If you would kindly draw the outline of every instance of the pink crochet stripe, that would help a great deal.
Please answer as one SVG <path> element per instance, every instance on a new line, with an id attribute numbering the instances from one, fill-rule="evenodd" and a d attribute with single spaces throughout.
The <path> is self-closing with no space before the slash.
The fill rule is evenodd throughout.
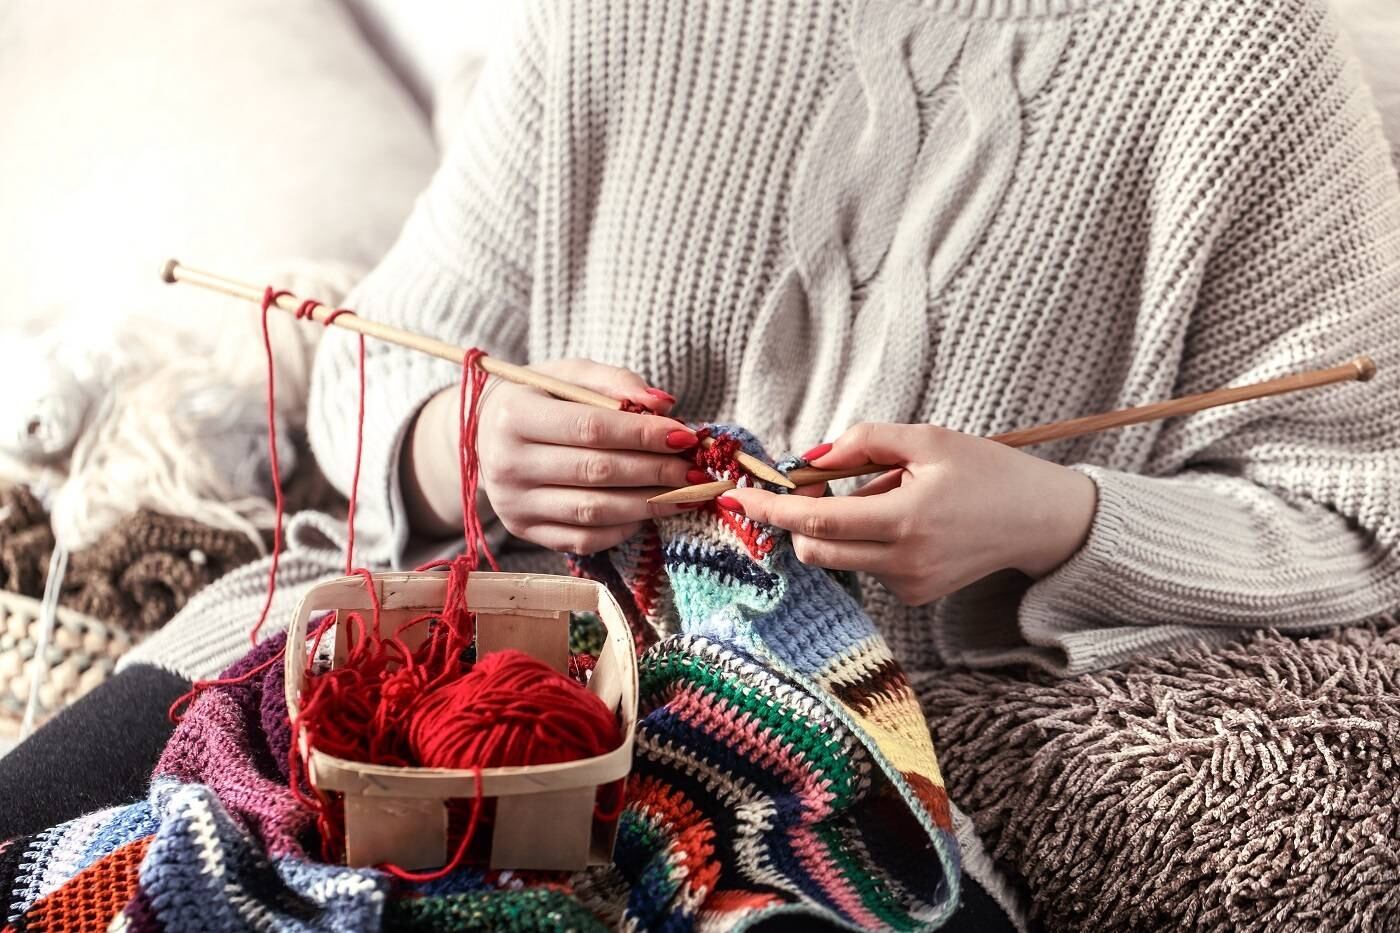
<path id="1" fill-rule="evenodd" d="M 793 849 L 808 871 L 832 900 L 844 911 L 847 917 L 870 929 L 884 928 L 886 923 L 870 912 L 865 906 L 859 895 L 839 873 L 834 870 L 834 861 L 825 857 L 826 848 L 809 829 L 797 826 L 787 834 Z"/>
<path id="2" fill-rule="evenodd" d="M 723 701 L 715 702 L 707 695 L 694 689 L 682 689 L 673 696 L 669 705 L 672 712 L 689 725 L 718 738 L 729 738 L 738 753 L 751 750 L 756 764 L 775 767 L 788 784 L 805 788 L 804 798 L 815 820 L 824 819 L 833 812 L 832 803 L 836 796 L 826 788 L 827 782 L 817 782 L 818 774 L 798 759 L 787 746 L 767 740 L 765 731 L 754 722 L 750 714 L 736 710 Z"/>

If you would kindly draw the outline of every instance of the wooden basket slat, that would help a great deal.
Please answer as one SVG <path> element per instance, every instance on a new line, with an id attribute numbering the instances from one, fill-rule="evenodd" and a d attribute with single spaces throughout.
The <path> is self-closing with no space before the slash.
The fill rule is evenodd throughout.
<path id="1" fill-rule="evenodd" d="M 547 662 L 567 669 L 567 628 L 570 611 L 596 612 L 606 629 L 606 638 L 587 688 L 618 714 L 623 740 L 619 747 L 593 758 L 536 766 L 482 769 L 480 788 L 482 796 L 500 798 L 490 864 L 496 868 L 575 868 L 608 860 L 617 827 L 613 823 L 600 838 L 594 830 L 593 803 L 599 787 L 626 777 L 631 768 L 639 687 L 632 636 L 622 612 L 607 589 L 594 581 L 546 575 L 473 572 L 467 584 L 467 605 L 487 622 L 487 652 L 492 640 L 540 656 L 536 649 L 549 654 Z M 479 788 L 471 770 L 393 767 L 346 760 L 307 747 L 305 734 L 296 737 L 308 759 L 310 778 L 318 789 L 343 793 L 347 802 L 347 854 L 353 865 L 391 861 L 411 868 L 436 859 L 447 843 L 437 825 L 448 799 L 473 799 Z M 288 635 L 286 688 L 289 714 L 296 718 L 306 665 L 306 635 L 311 615 L 325 611 L 368 613 L 373 608 L 362 577 L 342 577 L 311 588 L 296 609 Z M 440 611 L 446 594 L 446 574 L 427 572 L 375 574 L 375 592 L 381 607 L 381 623 L 390 629 L 422 613 Z M 529 631 L 533 624 L 552 627 L 549 633 Z M 405 820 L 419 824 L 407 830 L 393 828 Z M 345 660 L 338 638 L 335 663 Z M 492 622 L 500 622 L 498 633 L 490 634 Z M 416 841 L 406 838 L 416 831 L 424 837 Z"/>

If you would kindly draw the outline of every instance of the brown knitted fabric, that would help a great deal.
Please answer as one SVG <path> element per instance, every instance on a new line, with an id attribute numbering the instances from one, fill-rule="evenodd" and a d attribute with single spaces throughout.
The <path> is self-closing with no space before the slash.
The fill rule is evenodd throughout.
<path id="1" fill-rule="evenodd" d="M 122 520 L 91 547 L 70 556 L 59 604 L 134 633 L 146 632 L 163 624 L 196 593 L 219 576 L 257 556 L 253 543 L 239 533 L 213 529 L 190 520 L 142 510 Z M 41 506 L 27 490 L 16 488 L 0 491 L 0 515 L 8 514 L 0 523 L 0 588 L 37 598 L 42 595 L 54 539 Z"/>
<path id="2" fill-rule="evenodd" d="M 114 622 L 123 621 L 132 632 L 146 632 L 163 624 L 196 593 L 229 570 L 257 557 L 257 549 L 243 534 L 213 529 L 192 521 L 143 510 L 123 520 L 92 547 L 72 555 L 64 586 L 64 602 L 83 613 Z"/>
<path id="3" fill-rule="evenodd" d="M 0 588 L 36 598 L 42 594 L 53 538 L 44 509 L 36 497 L 22 486 L 0 488 Z"/>
<path id="4" fill-rule="evenodd" d="M 934 672 L 916 679 L 953 798 L 968 811 L 994 858 L 1020 880 L 1029 894 L 1032 915 L 1050 930 L 1400 930 L 1400 625 L 1295 639 L 1265 632 L 1221 649 L 1188 648 L 1121 669 L 1059 680 L 1040 673 Z"/>

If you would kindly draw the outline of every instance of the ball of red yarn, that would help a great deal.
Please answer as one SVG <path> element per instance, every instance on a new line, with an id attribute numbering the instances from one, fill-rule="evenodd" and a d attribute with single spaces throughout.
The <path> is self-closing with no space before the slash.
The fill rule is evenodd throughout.
<path id="1" fill-rule="evenodd" d="M 408 740 L 414 758 L 421 766 L 460 769 L 551 764 L 601 755 L 619 746 L 622 737 L 614 713 L 584 686 L 542 662 L 518 650 L 502 650 L 480 658 L 469 673 L 424 695 L 409 711 Z"/>

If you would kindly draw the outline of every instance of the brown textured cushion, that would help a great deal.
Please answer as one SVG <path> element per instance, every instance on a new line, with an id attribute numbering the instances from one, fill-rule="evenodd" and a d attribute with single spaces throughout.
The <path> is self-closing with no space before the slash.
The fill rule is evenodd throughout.
<path id="1" fill-rule="evenodd" d="M 1354 628 L 1298 640 L 1266 632 L 1220 649 L 1184 649 L 1127 667 L 1059 680 L 1043 673 L 939 672 L 916 679 L 953 799 L 970 814 L 994 858 L 1020 880 L 1029 893 L 1032 914 L 1050 930 L 1391 930 L 1400 916 L 1400 707 L 1400 625 Z"/>
<path id="2" fill-rule="evenodd" d="M 142 635 L 164 624 L 193 596 L 224 573 L 258 556 L 258 546 L 239 533 L 209 528 L 194 521 L 141 510 L 120 521 L 93 546 L 71 554 L 59 598 L 60 612 L 45 655 L 46 672 L 40 687 L 39 708 L 42 718 L 72 703 L 111 676 L 119 659 Z M 31 665 L 40 637 L 38 599 L 43 595 L 54 538 L 41 504 L 26 488 L 18 486 L 0 489 L 0 589 L 16 595 L 0 602 L 0 734 L 13 734 L 24 713 L 31 686 Z M 325 487 L 308 482 L 305 496 Z"/>

